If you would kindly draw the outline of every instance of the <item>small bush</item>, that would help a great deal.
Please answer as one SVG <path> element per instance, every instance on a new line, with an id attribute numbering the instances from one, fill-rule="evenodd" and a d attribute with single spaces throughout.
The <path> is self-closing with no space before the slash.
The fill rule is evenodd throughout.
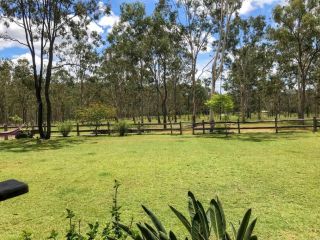
<path id="1" fill-rule="evenodd" d="M 18 132 L 15 137 L 17 139 L 33 138 L 33 133 L 30 131 L 22 131 L 22 130 Z"/>
<path id="2" fill-rule="evenodd" d="M 119 121 L 121 122 L 116 123 L 114 127 L 114 129 L 119 135 L 120 136 L 126 136 L 129 130 L 130 125 L 124 121 Z"/>
<path id="3" fill-rule="evenodd" d="M 60 123 L 56 126 L 58 127 L 58 131 L 62 134 L 63 137 L 66 137 L 70 135 L 68 134 L 72 131 L 73 127 L 72 123 L 69 121 L 64 122 Z"/>

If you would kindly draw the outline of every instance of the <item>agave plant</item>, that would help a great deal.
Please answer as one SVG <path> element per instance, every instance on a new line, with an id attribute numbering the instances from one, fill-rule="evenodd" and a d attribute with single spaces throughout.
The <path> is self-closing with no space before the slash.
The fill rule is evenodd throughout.
<path id="1" fill-rule="evenodd" d="M 153 214 L 154 213 L 144 206 L 142 206 L 143 210 L 144 210 L 151 220 L 154 226 L 154 227 L 150 225 L 147 223 L 137 223 L 137 226 L 139 230 L 140 234 L 133 231 L 128 227 L 122 224 L 119 224 L 119 227 L 129 235 L 132 239 L 137 240 L 177 240 L 176 236 L 175 235 L 172 231 L 167 232 L 166 230 L 159 219 Z"/>
<path id="2" fill-rule="evenodd" d="M 244 216 L 237 231 L 233 224 L 231 226 L 233 234 L 232 236 L 227 232 L 227 228 L 225 216 L 221 203 L 219 198 L 211 200 L 210 205 L 207 211 L 205 211 L 200 201 L 195 198 L 192 192 L 188 192 L 189 202 L 189 206 L 188 208 L 190 217 L 190 221 L 180 212 L 176 209 L 174 207 L 170 206 L 171 209 L 185 227 L 190 235 L 192 240 L 208 240 L 213 238 L 214 236 L 216 240 L 255 240 L 258 238 L 252 234 L 256 223 L 256 219 L 250 223 L 251 209 L 248 210 Z"/>

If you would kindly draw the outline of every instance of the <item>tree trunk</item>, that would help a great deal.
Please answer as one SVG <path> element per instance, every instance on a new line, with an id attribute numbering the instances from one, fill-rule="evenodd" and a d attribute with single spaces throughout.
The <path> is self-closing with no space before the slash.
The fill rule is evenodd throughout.
<path id="1" fill-rule="evenodd" d="M 167 92 L 167 88 L 166 75 L 166 63 L 164 63 L 164 68 L 163 73 L 164 71 L 163 78 L 163 82 L 164 92 L 162 102 L 163 121 L 164 125 L 164 129 L 168 128 L 167 127 L 166 122 L 167 124 L 167 94 L 168 96 Z"/>
<path id="2" fill-rule="evenodd" d="M 178 113 L 177 108 L 177 80 L 175 77 L 173 89 L 173 93 L 174 109 L 174 122 L 177 123 L 177 111 Z"/>
<path id="3" fill-rule="evenodd" d="M 143 96 L 144 98 L 143 91 L 143 77 L 144 79 L 143 70 L 143 64 L 141 60 L 140 62 L 140 84 L 139 89 L 140 87 L 140 92 L 139 96 L 140 95 L 139 99 L 140 101 L 140 110 L 139 108 L 140 115 L 140 119 L 141 123 L 144 123 L 144 107 Z"/>
<path id="4" fill-rule="evenodd" d="M 192 62 L 192 75 L 191 73 L 192 81 L 192 103 L 193 107 L 192 116 L 192 123 L 194 124 L 196 120 L 196 59 L 193 59 Z"/>

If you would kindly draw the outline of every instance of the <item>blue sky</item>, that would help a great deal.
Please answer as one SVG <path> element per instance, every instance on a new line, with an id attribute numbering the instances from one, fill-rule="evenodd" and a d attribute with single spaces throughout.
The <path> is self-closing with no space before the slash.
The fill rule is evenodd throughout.
<path id="1" fill-rule="evenodd" d="M 275 5 L 282 3 L 285 0 L 244 0 L 242 9 L 240 10 L 242 16 L 245 17 L 260 15 L 265 15 L 267 19 L 271 18 L 272 9 L 273 9 Z M 122 3 L 127 2 L 135 2 L 135 0 L 111 0 L 112 14 L 111 16 L 105 17 L 100 21 L 100 26 L 94 26 L 93 29 L 97 29 L 102 32 L 110 31 L 113 25 L 118 19 L 120 12 L 120 7 Z M 15 59 L 24 57 L 29 58 L 28 49 L 22 47 L 16 44 L 0 40 L 0 58 L 6 58 Z M 156 0 L 139 0 L 146 5 L 147 12 L 149 15 L 152 11 L 156 3 Z M 23 32 L 13 28 L 9 30 L 18 38 L 23 38 Z M 207 54 L 202 54 L 204 55 L 200 57 L 199 62 L 200 65 L 205 65 L 208 58 Z M 3 31 L 7 31 L 4 27 L 0 25 L 0 33 L 3 33 Z"/>

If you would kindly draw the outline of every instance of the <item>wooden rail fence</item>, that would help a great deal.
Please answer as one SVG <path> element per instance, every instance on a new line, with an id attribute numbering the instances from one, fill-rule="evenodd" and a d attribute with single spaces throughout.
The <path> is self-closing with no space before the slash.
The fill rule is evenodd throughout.
<path id="1" fill-rule="evenodd" d="M 196 135 L 198 131 L 204 134 L 208 132 L 217 132 L 236 131 L 239 135 L 242 130 L 273 130 L 278 133 L 282 130 L 289 130 L 287 129 L 295 130 L 299 130 L 299 129 L 303 130 L 312 129 L 313 132 L 317 132 L 320 125 L 319 120 L 315 117 L 311 119 L 294 119 L 280 120 L 276 118 L 274 120 L 252 121 L 245 122 L 235 121 L 225 121 L 207 122 L 203 121 L 201 122 L 197 122 L 192 125 L 192 133 Z"/>
<path id="2" fill-rule="evenodd" d="M 291 119 L 281 120 L 276 118 L 273 120 L 253 121 L 241 122 L 239 120 L 235 121 L 225 121 L 207 122 L 205 121 L 193 123 L 187 122 L 181 122 L 175 123 L 171 122 L 167 123 L 138 123 L 129 125 L 128 133 L 133 134 L 140 134 L 157 132 L 171 134 L 178 134 L 182 135 L 184 131 L 188 131 L 194 134 L 218 133 L 235 132 L 239 134 L 244 131 L 257 130 L 274 130 L 275 134 L 283 130 L 312 130 L 313 132 L 317 132 L 320 126 L 320 119 L 315 117 L 310 119 Z M 75 133 L 77 136 L 84 135 L 110 135 L 116 132 L 114 123 L 108 123 L 99 125 L 81 124 L 74 124 L 71 133 Z M 4 125 L 0 127 L 0 132 L 4 131 L 5 132 L 17 128 L 16 126 L 10 126 Z M 36 135 L 38 132 L 38 126 L 26 126 L 26 128 Z M 56 125 L 52 125 L 52 133 L 59 133 Z"/>
<path id="3" fill-rule="evenodd" d="M 159 123 L 139 123 L 133 124 L 129 124 L 128 133 L 134 134 L 138 134 L 154 132 L 163 132 L 172 134 L 178 134 L 182 135 L 183 131 L 182 122 L 175 123 L 171 122 L 158 124 Z M 104 124 L 95 125 L 85 124 L 80 124 L 78 123 L 73 125 L 73 129 L 69 132 L 74 133 L 78 136 L 85 134 L 96 135 L 110 135 L 116 132 L 115 128 L 115 124 L 109 123 Z M 24 129 L 29 129 L 34 135 L 39 133 L 37 126 L 31 125 L 33 126 L 25 126 Z M 17 128 L 16 126 L 3 125 L 0 130 L 7 131 Z M 51 133 L 60 133 L 58 130 L 56 125 L 51 125 L 52 130 Z"/>

